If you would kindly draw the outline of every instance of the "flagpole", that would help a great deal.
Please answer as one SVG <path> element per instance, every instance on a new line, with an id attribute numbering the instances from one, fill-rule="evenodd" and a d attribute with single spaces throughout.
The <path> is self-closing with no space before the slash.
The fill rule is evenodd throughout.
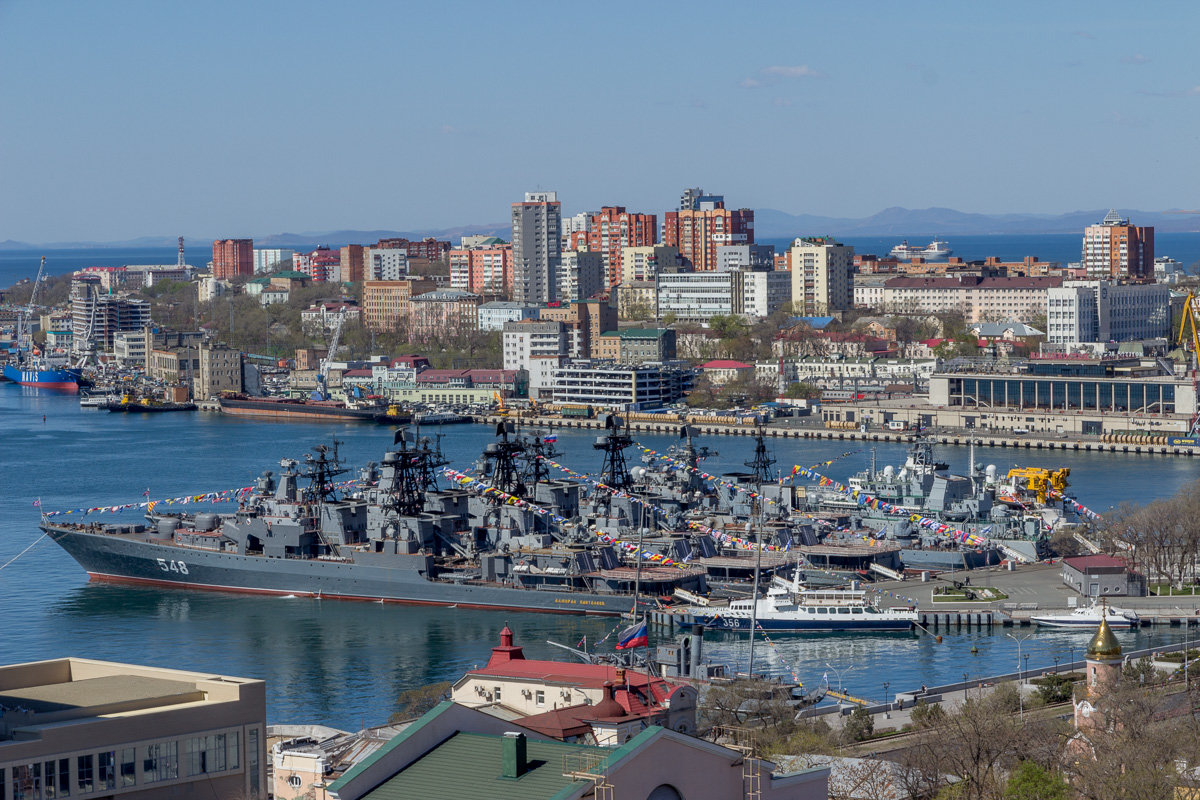
<path id="1" fill-rule="evenodd" d="M 755 650 L 754 652 L 755 634 L 757 623 L 757 610 L 759 587 L 762 549 L 761 542 L 755 542 L 756 554 L 752 600 L 750 631 L 750 647 L 748 673 L 750 678 L 753 679 L 754 662 Z M 753 529 L 752 523 L 747 522 L 745 526 L 748 538 Z"/>

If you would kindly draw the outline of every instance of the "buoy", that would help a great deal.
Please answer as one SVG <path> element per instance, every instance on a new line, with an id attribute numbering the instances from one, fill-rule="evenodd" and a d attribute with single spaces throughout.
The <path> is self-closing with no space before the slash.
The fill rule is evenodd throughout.
<path id="1" fill-rule="evenodd" d="M 978 653 L 978 647 L 973 645 L 970 651 L 973 655 Z"/>
<path id="2" fill-rule="evenodd" d="M 943 638 L 942 635 L 937 635 L 935 639 L 936 643 L 942 643 Z"/>

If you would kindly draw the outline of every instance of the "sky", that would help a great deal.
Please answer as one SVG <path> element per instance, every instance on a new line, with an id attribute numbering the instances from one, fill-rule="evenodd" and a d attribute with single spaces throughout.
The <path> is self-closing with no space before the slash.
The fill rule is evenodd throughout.
<path id="1" fill-rule="evenodd" d="M 683 2 L 679 3 L 357 2 L 0 0 L 0 238 L 39 243 L 174 235 L 231 237 L 351 229 L 424 230 L 504 221 L 526 190 L 556 190 L 567 214 L 613 205 L 662 215 L 689 185 L 725 195 L 730 206 L 859 218 L 891 206 L 952 208 L 978 213 L 1053 213 L 1108 207 L 1160 210 L 1200 206 L 1200 59 L 1194 53 L 1200 2 L 1015 2 Z"/>

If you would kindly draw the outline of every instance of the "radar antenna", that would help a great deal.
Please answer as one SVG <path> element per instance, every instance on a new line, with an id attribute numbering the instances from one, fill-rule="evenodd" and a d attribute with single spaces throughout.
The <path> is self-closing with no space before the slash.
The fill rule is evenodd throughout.
<path id="1" fill-rule="evenodd" d="M 608 432 L 605 436 L 599 437 L 593 445 L 593 448 L 604 452 L 601 473 L 607 486 L 618 491 L 627 491 L 632 488 L 633 482 L 624 457 L 624 450 L 633 445 L 633 441 L 619 416 L 610 414 L 605 417 L 605 426 Z"/>

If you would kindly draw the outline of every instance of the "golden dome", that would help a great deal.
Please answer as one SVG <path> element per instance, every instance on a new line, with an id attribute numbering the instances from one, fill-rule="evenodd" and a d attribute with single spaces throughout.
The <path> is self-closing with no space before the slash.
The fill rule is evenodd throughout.
<path id="1" fill-rule="evenodd" d="M 1121 647 L 1106 619 L 1102 616 L 1101 622 L 1095 634 L 1089 643 L 1086 653 L 1088 659 L 1105 660 L 1119 658 L 1122 653 Z"/>

